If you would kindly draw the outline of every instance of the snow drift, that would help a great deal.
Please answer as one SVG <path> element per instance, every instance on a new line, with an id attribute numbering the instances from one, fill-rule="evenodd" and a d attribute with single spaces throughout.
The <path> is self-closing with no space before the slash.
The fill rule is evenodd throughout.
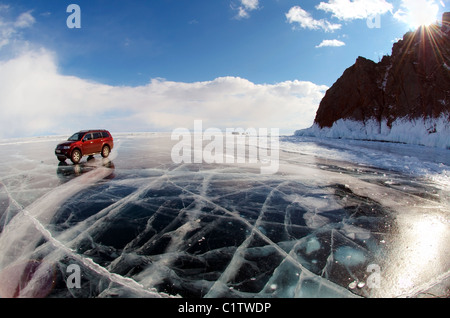
<path id="1" fill-rule="evenodd" d="M 392 122 L 390 128 L 386 120 L 379 122 L 375 119 L 371 119 L 364 122 L 350 119 L 339 119 L 330 127 L 326 127 L 320 128 L 318 124 L 314 123 L 312 127 L 294 132 L 296 136 L 305 136 L 352 139 L 403 143 L 450 149 L 450 114 L 443 114 L 437 118 L 417 118 L 412 120 L 405 117 L 399 118 Z"/>

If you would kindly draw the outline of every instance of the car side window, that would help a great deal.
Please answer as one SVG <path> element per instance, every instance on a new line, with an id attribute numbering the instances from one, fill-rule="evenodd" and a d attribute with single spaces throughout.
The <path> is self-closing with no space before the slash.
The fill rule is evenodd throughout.
<path id="1" fill-rule="evenodd" d="M 102 136 L 100 132 L 94 132 L 93 134 L 93 138 L 95 139 L 99 139 L 103 137 Z"/>
<path id="2" fill-rule="evenodd" d="M 109 134 L 107 132 L 103 131 L 102 134 L 103 139 L 104 138 L 108 138 L 109 136 Z"/>
<path id="3" fill-rule="evenodd" d="M 92 138 L 92 137 L 91 133 L 87 133 L 84 137 L 83 140 L 85 141 L 93 139 Z"/>

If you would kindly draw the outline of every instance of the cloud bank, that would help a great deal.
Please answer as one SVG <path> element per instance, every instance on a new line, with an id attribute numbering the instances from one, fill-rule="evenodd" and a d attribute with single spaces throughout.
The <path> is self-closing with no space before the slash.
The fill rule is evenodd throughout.
<path id="1" fill-rule="evenodd" d="M 148 84 L 136 87 L 126 86 L 113 86 L 62 74 L 58 66 L 58 57 L 55 53 L 20 40 L 22 31 L 34 25 L 35 21 L 30 11 L 23 13 L 14 19 L 4 20 L 1 13 L 9 10 L 9 6 L 0 5 L 0 50 L 13 47 L 13 56 L 7 54 L 0 58 L 0 138 L 22 137 L 51 134 L 70 134 L 80 129 L 105 128 L 115 132 L 146 131 L 170 131 L 179 127 L 192 128 L 195 119 L 202 119 L 205 127 L 228 128 L 279 128 L 281 133 L 293 133 L 296 129 L 309 127 L 313 121 L 317 108 L 328 87 L 296 80 L 272 84 L 256 84 L 239 77 L 221 77 L 208 81 L 190 83 L 176 82 L 160 79 L 151 79 Z M 240 0 L 243 10 L 248 12 L 259 8 L 259 0 Z"/>
<path id="2" fill-rule="evenodd" d="M 63 75 L 59 72 L 56 55 L 48 50 L 27 51 L 13 58 L 0 62 L 0 138 L 16 137 L 49 134 L 69 134 L 80 129 L 95 128 L 106 128 L 116 132 L 135 131 L 169 131 L 178 127 L 191 128 L 195 119 L 202 119 L 205 127 L 216 127 L 221 129 L 242 127 L 279 128 L 281 132 L 290 133 L 297 129 L 309 127 L 313 121 L 315 113 L 327 87 L 308 82 L 298 81 L 287 81 L 275 84 L 256 84 L 240 77 L 220 77 L 210 81 L 187 83 L 170 81 L 162 79 L 152 79 L 147 85 L 134 87 L 124 86 L 111 86 L 72 76 Z"/>

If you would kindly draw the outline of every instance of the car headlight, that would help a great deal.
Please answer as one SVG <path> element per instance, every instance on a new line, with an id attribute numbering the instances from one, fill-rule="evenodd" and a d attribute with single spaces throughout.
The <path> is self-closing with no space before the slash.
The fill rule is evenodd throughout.
<path id="1" fill-rule="evenodd" d="M 70 146 L 64 146 L 62 147 L 65 151 L 66 150 L 70 149 Z"/>

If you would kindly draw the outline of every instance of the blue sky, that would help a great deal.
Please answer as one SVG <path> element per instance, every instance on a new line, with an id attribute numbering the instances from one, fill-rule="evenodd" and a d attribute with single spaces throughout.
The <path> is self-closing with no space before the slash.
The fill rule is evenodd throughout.
<path id="1" fill-rule="evenodd" d="M 16 0 L 12 1 L 0 0 L 0 80 L 13 70 L 19 84 L 15 90 L 11 83 L 0 105 L 5 124 L 0 137 L 18 136 L 20 131 L 27 135 L 63 133 L 84 124 L 108 126 L 117 131 L 142 130 L 169 130 L 201 117 L 212 126 L 228 125 L 279 126 L 289 132 L 310 125 L 325 90 L 361 55 L 377 62 L 384 54 L 390 54 L 393 43 L 407 31 L 415 28 L 419 22 L 437 20 L 450 6 L 449 0 L 216 0 Z M 36 122 L 26 133 L 12 126 L 11 122 L 20 124 L 21 113 L 17 109 L 30 114 L 29 107 L 41 109 L 33 118 Z M 68 29 L 66 21 L 70 14 L 65 11 L 72 2 L 80 6 L 81 28 Z M 91 104 L 95 99 L 98 110 L 90 110 L 91 116 L 73 109 L 74 105 Z M 71 117 L 71 125 L 57 125 L 54 121 L 64 121 Z M 20 87 L 29 97 L 13 95 Z M 117 98 L 112 102 L 104 97 L 105 91 Z M 67 115 L 56 111 L 57 107 L 68 109 Z M 60 105 L 50 106 L 56 99 Z"/>

